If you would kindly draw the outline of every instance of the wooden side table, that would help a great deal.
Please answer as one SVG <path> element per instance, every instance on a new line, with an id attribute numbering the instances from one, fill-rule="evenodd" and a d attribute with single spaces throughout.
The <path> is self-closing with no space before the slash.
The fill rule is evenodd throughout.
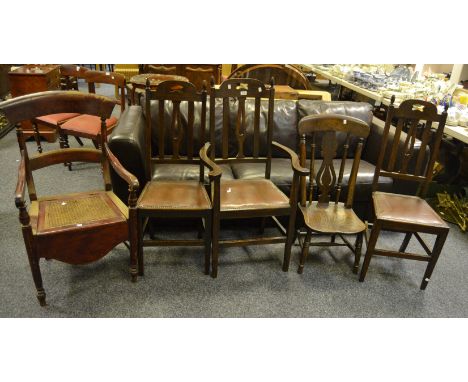
<path id="1" fill-rule="evenodd" d="M 9 72 L 10 89 L 12 97 L 16 97 L 28 94 L 50 90 L 60 90 L 60 65 L 43 65 L 27 64 Z M 49 142 L 54 142 L 56 139 L 56 130 L 43 125 L 38 124 L 38 130 L 40 135 Z M 30 121 L 22 121 L 22 127 L 25 140 L 26 139 L 34 135 L 33 127 Z"/>

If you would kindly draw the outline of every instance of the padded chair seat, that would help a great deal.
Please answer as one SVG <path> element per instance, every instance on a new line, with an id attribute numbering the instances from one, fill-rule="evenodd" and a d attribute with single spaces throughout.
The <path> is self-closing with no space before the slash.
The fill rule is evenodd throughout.
<path id="1" fill-rule="evenodd" d="M 153 181 L 147 183 L 138 200 L 137 209 L 158 210 L 211 210 L 211 203 L 207 193 L 203 185 L 196 181 Z"/>
<path id="2" fill-rule="evenodd" d="M 373 200 L 375 215 L 378 220 L 385 220 L 404 223 L 408 224 L 432 226 L 439 227 L 448 228 L 448 226 L 430 206 L 425 200 L 420 198 L 421 197 L 379 192 L 373 192 Z"/>
<path id="3" fill-rule="evenodd" d="M 79 135 L 90 138 L 97 137 L 101 130 L 101 121 L 99 117 L 85 114 L 83 114 L 71 119 L 64 123 L 61 127 L 62 131 L 66 133 L 70 133 L 72 135 L 75 133 L 81 134 Z M 118 120 L 116 117 L 111 117 L 108 119 L 106 119 L 106 126 L 109 134 L 116 125 Z"/>
<path id="4" fill-rule="evenodd" d="M 318 202 L 313 202 L 312 205 L 300 206 L 300 209 L 304 217 L 305 224 L 312 230 L 324 233 L 354 234 L 365 231 L 366 226 L 358 217 L 351 208 L 345 208 L 344 204 L 342 203 L 319 204 Z"/>
<path id="5" fill-rule="evenodd" d="M 56 114 L 52 114 L 44 116 L 38 117 L 37 120 L 46 123 L 53 125 L 58 125 L 63 123 L 73 118 L 80 116 L 80 114 L 78 113 L 58 113 Z"/>
<path id="6" fill-rule="evenodd" d="M 190 180 L 194 181 L 199 179 L 200 166 L 195 164 L 155 164 L 154 166 L 152 179 L 157 181 L 178 180 Z M 234 179 L 234 177 L 231 168 L 228 164 L 223 164 L 219 166 L 222 168 L 222 179 Z M 205 167 L 204 176 L 205 174 L 205 182 L 208 183 L 209 181 L 208 172 L 209 174 L 209 169 Z"/>
<path id="7" fill-rule="evenodd" d="M 372 190 L 372 183 L 375 170 L 375 166 L 361 159 L 356 182 L 355 194 L 354 201 L 365 201 L 369 200 Z M 292 182 L 293 173 L 290 160 L 285 158 L 272 158 L 271 178 L 272 182 L 280 188 L 284 192 L 288 193 Z M 261 163 L 232 163 L 232 171 L 236 179 L 253 179 L 264 178 L 265 164 Z M 344 172 L 342 196 L 346 194 L 347 185 L 352 166 L 352 158 L 346 161 Z M 393 180 L 388 177 L 380 177 L 378 188 L 383 191 L 390 190 L 393 184 Z M 318 159 L 315 163 L 316 172 L 319 169 L 322 161 Z M 338 170 L 341 160 L 335 160 L 333 164 Z M 309 163 L 305 166 L 309 169 Z"/>
<path id="8" fill-rule="evenodd" d="M 274 209 L 289 208 L 289 198 L 269 180 L 263 179 L 254 179 L 250 180 L 221 180 L 220 193 L 220 211 L 245 210 L 255 210 Z"/>

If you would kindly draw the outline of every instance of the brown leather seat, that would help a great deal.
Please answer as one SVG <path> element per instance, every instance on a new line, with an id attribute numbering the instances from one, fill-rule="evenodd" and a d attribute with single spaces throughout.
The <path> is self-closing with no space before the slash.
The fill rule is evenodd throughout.
<path id="1" fill-rule="evenodd" d="M 254 180 L 230 180 L 222 181 L 220 187 L 220 211 L 245 210 L 262 210 L 272 208 L 289 208 L 289 198 L 274 185 L 270 180 L 264 179 L 256 179 Z"/>
<path id="2" fill-rule="evenodd" d="M 327 204 L 314 202 L 310 205 L 299 207 L 304 217 L 305 224 L 311 229 L 318 232 L 334 234 L 356 234 L 364 231 L 366 227 L 364 223 L 360 220 L 351 208 L 345 208 L 344 203 L 334 204 Z"/>
<path id="3" fill-rule="evenodd" d="M 137 205 L 138 209 L 143 209 L 158 210 L 162 209 L 181 210 L 207 210 L 211 209 L 211 203 L 204 187 L 199 182 L 193 181 L 159 181 L 157 182 L 148 182 L 140 196 Z"/>
<path id="4" fill-rule="evenodd" d="M 398 221 L 407 224 L 417 224 L 429 226 L 434 226 L 448 228 L 448 226 L 430 206 L 424 199 L 416 196 L 412 196 L 379 192 L 373 192 L 373 198 L 374 208 L 377 219 L 381 220 Z"/>
<path id="5" fill-rule="evenodd" d="M 198 180 L 200 172 L 200 166 L 196 164 L 171 164 L 159 163 L 154 165 L 152 177 L 153 180 L 161 181 L 176 180 Z M 234 177 L 231 168 L 228 164 L 220 165 L 223 172 L 223 179 L 234 179 Z M 208 172 L 205 172 L 205 183 L 208 183 Z"/>

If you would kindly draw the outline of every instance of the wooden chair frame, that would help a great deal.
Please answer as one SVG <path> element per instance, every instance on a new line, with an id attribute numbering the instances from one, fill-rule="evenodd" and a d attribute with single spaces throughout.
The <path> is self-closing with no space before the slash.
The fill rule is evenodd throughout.
<path id="1" fill-rule="evenodd" d="M 375 199 L 379 177 L 384 176 L 399 180 L 416 182 L 420 185 L 416 196 L 407 196 L 417 201 L 422 201 L 432 180 L 434 164 L 437 158 L 447 116 L 448 104 L 439 116 L 436 106 L 428 102 L 419 100 L 409 100 L 402 102 L 397 109 L 394 105 L 395 98 L 393 95 L 388 111 L 382 141 L 382 147 L 386 147 L 389 133 L 393 120 L 397 120 L 393 144 L 389 147 L 390 151 L 388 161 L 384 170 L 383 166 L 387 150 L 381 150 L 377 164 L 372 187 L 375 213 Z M 376 215 L 367 246 L 367 250 L 361 271 L 359 281 L 364 281 L 372 256 L 381 256 L 394 257 L 429 262 L 420 287 L 421 291 L 426 288 L 441 252 L 449 231 L 448 225 L 444 224 L 433 226 L 410 221 L 403 222 L 384 219 L 379 219 Z M 393 251 L 375 248 L 381 230 L 405 233 L 405 237 L 398 251 Z M 413 234 L 427 254 L 423 255 L 405 252 L 410 240 Z M 419 234 L 424 233 L 436 235 L 435 243 L 432 252 Z M 432 128 L 437 123 L 428 165 L 426 169 L 423 168 L 427 149 L 430 145 Z M 421 134 L 421 146 L 417 157 L 413 158 L 413 150 L 418 130 Z M 406 141 L 402 149 L 398 144 L 400 135 L 405 125 L 409 125 Z M 419 121 L 425 121 L 423 128 L 418 128 Z M 416 161 L 412 169 L 411 161 Z"/>
<path id="2" fill-rule="evenodd" d="M 201 166 L 205 165 L 211 170 L 210 177 L 210 195 L 213 206 L 212 261 L 212 269 L 211 276 L 216 279 L 218 270 L 218 255 L 220 246 L 226 247 L 262 244 L 285 243 L 283 270 L 288 271 L 291 249 L 295 236 L 294 231 L 297 206 L 298 182 L 299 176 L 307 174 L 307 170 L 300 166 L 298 157 L 294 151 L 272 140 L 273 128 L 274 84 L 273 79 L 267 88 L 260 80 L 232 78 L 223 82 L 219 88 L 215 88 L 214 80 L 211 84 L 210 99 L 210 142 L 205 144 L 200 152 Z M 294 173 L 289 205 L 288 207 L 245 210 L 234 210 L 222 211 L 220 196 L 222 170 L 219 164 L 236 162 L 265 163 L 265 179 L 270 180 L 272 150 L 273 146 L 284 151 L 291 157 L 291 166 Z M 262 233 L 266 217 L 272 217 L 282 236 L 252 238 L 241 240 L 219 240 L 220 220 L 225 219 L 250 218 L 262 218 Z M 253 157 L 249 157 L 244 154 L 245 126 L 245 102 L 247 98 L 255 98 Z M 229 98 L 237 98 L 239 105 L 235 130 L 235 134 L 238 145 L 238 154 L 234 157 L 229 157 L 228 143 L 229 131 Z M 215 151 L 215 104 L 217 98 L 223 98 L 223 122 L 221 155 L 217 159 Z M 261 98 L 268 98 L 266 157 L 260 156 L 260 116 Z M 277 216 L 289 216 L 289 224 L 287 230 L 278 222 Z"/>
<path id="3" fill-rule="evenodd" d="M 26 185 L 31 203 L 40 206 L 31 172 L 48 166 L 73 160 L 100 163 L 102 168 L 105 188 L 107 192 L 112 191 L 109 171 L 111 166 L 121 178 L 129 184 L 129 215 L 135 215 L 136 196 L 139 185 L 137 178 L 123 168 L 117 159 L 110 151 L 105 140 L 99 149 L 59 149 L 29 157 L 20 122 L 33 119 L 44 113 L 49 114 L 61 113 L 65 111 L 95 115 L 101 118 L 102 138 L 106 138 L 105 120 L 112 112 L 114 105 L 112 101 L 104 97 L 72 91 L 48 91 L 15 98 L 0 104 L 0 109 L 11 123 L 17 124 L 17 135 L 21 154 L 21 158 L 15 195 L 15 204 L 19 210 L 19 218 L 34 282 L 37 290 L 37 297 L 41 306 L 46 305 L 46 296 L 43 286 L 39 263 L 40 258 L 54 259 L 73 264 L 83 264 L 97 260 L 107 254 L 114 246 L 136 235 L 136 230 L 124 221 L 117 224 L 103 220 L 77 227 L 72 230 L 64 230 L 60 227 L 54 229 L 49 233 L 36 233 L 36 222 L 32 223 L 25 198 Z M 137 259 L 136 252 L 130 252 L 130 271 L 133 282 L 137 279 Z M 80 194 L 58 195 L 60 199 L 73 199 Z"/>
<path id="4" fill-rule="evenodd" d="M 312 211 L 318 221 L 313 223 L 317 228 L 313 229 L 306 225 L 306 235 L 304 240 L 301 244 L 302 248 L 298 273 L 302 274 L 310 246 L 347 246 L 355 255 L 353 272 L 357 273 L 359 266 L 363 237 L 366 227 L 364 223 L 352 212 L 354 193 L 364 139 L 369 135 L 370 130 L 369 125 L 359 119 L 342 115 L 332 114 L 321 114 L 304 117 L 299 123 L 300 145 L 300 163 L 302 167 L 306 167 L 307 153 L 306 135 L 311 137 L 310 154 L 309 186 L 307 191 L 307 180 L 305 176 L 301 176 L 300 183 L 300 209 L 305 216 Z M 345 204 L 340 202 L 345 165 L 347 160 L 352 160 L 353 164 L 348 182 L 348 187 Z M 333 161 L 337 156 L 338 147 L 337 133 L 346 134 L 339 170 L 339 174 L 337 179 Z M 322 134 L 321 150 L 323 158 L 320 168 L 316 172 L 315 165 L 315 157 L 317 148 L 316 133 Z M 353 158 L 348 158 L 348 153 L 351 137 L 360 137 Z M 311 242 L 313 233 L 331 235 L 331 242 Z M 349 234 L 356 235 L 356 240 L 354 246 L 344 237 Z M 318 190 L 318 201 L 313 201 L 316 186 Z M 336 242 L 336 235 L 342 239 L 342 243 Z M 334 204 L 330 205 L 334 193 Z"/>

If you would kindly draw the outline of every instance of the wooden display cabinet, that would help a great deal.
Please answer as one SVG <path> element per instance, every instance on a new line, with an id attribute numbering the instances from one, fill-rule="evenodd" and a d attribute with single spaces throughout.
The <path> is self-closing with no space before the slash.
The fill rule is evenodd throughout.
<path id="1" fill-rule="evenodd" d="M 16 97 L 28 94 L 50 90 L 60 90 L 60 65 L 45 65 L 27 64 L 19 67 L 9 73 L 10 90 L 12 97 Z M 39 134 L 49 142 L 54 142 L 56 139 L 56 131 L 44 125 L 38 124 Z M 26 139 L 34 135 L 34 132 L 30 121 L 26 121 L 22 123 L 23 134 Z"/>

